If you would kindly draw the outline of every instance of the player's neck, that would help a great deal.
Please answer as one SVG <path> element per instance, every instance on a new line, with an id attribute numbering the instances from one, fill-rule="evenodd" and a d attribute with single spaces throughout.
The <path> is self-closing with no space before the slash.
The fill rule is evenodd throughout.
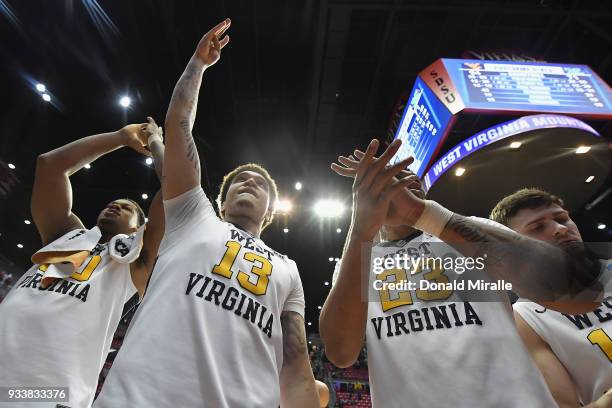
<path id="1" fill-rule="evenodd" d="M 251 218 L 244 216 L 229 216 L 225 218 L 225 221 L 229 222 L 233 224 L 237 227 L 245 231 L 258 238 L 260 237 L 261 231 L 261 224 L 254 222 Z"/>
<path id="2" fill-rule="evenodd" d="M 414 234 L 420 230 L 418 230 L 409 226 L 401 226 L 393 227 L 385 226 L 384 231 L 383 237 L 385 241 L 396 241 L 407 237 Z"/>

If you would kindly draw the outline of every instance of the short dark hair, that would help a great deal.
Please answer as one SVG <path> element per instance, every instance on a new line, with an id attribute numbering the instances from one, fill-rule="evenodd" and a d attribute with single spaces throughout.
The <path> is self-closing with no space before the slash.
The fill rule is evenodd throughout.
<path id="1" fill-rule="evenodd" d="M 142 226 L 146 221 L 146 217 L 144 211 L 140 205 L 135 201 L 131 199 L 127 198 L 123 198 L 123 200 L 129 201 L 131 203 L 135 206 L 138 217 L 138 227 Z"/>
<path id="2" fill-rule="evenodd" d="M 245 171 L 252 171 L 259 174 L 264 177 L 269 186 L 270 200 L 268 210 L 271 214 L 269 218 L 263 223 L 262 230 L 264 229 L 272 223 L 274 216 L 274 206 L 278 198 L 278 189 L 276 183 L 267 170 L 261 165 L 253 163 L 247 163 L 237 167 L 225 175 L 221 184 L 219 194 L 216 200 L 221 217 L 223 218 L 223 214 L 221 211 L 221 205 L 226 201 L 227 192 L 235 177 L 239 174 Z"/>
<path id="3" fill-rule="evenodd" d="M 562 199 L 541 189 L 535 188 L 523 188 L 510 195 L 505 197 L 497 203 L 491 212 L 489 218 L 504 225 L 508 225 L 510 219 L 516 215 L 521 210 L 527 208 L 532 209 L 549 206 L 555 204 L 564 209 L 565 204 Z"/>

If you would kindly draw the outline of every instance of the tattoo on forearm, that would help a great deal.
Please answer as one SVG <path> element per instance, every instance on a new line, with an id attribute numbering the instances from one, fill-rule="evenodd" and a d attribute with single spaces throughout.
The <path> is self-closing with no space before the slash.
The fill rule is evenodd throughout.
<path id="1" fill-rule="evenodd" d="M 307 353 L 305 332 L 303 320 L 299 314 L 295 312 L 283 312 L 281 315 L 281 322 L 283 333 L 283 357 L 286 362 L 289 362 Z"/>
<path id="2" fill-rule="evenodd" d="M 198 153 L 194 142 L 193 137 L 191 130 L 191 125 L 189 119 L 184 119 L 180 121 L 180 126 L 183 133 L 184 140 L 187 151 L 187 156 L 197 170 L 199 170 L 200 166 Z"/>

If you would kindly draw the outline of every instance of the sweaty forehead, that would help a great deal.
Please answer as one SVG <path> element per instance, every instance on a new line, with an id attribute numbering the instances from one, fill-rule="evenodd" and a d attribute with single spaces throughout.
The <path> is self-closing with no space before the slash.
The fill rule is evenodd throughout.
<path id="1" fill-rule="evenodd" d="M 257 172 L 249 170 L 246 170 L 239 173 L 235 176 L 234 180 L 238 179 L 241 177 L 252 177 L 267 184 L 267 181 L 264 176 Z"/>

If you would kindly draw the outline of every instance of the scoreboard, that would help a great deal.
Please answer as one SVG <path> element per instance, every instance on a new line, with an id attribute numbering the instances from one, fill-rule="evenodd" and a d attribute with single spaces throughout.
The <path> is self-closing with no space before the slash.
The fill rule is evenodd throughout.
<path id="1" fill-rule="evenodd" d="M 569 114 L 576 117 L 587 118 L 612 119 L 612 93 L 608 85 L 586 65 L 525 62 L 439 59 L 419 73 L 394 138 L 402 139 L 402 147 L 393 159 L 393 163 L 412 155 L 416 159 L 409 168 L 420 177 L 424 175 L 441 148 L 458 114 L 507 114 L 544 113 Z"/>

